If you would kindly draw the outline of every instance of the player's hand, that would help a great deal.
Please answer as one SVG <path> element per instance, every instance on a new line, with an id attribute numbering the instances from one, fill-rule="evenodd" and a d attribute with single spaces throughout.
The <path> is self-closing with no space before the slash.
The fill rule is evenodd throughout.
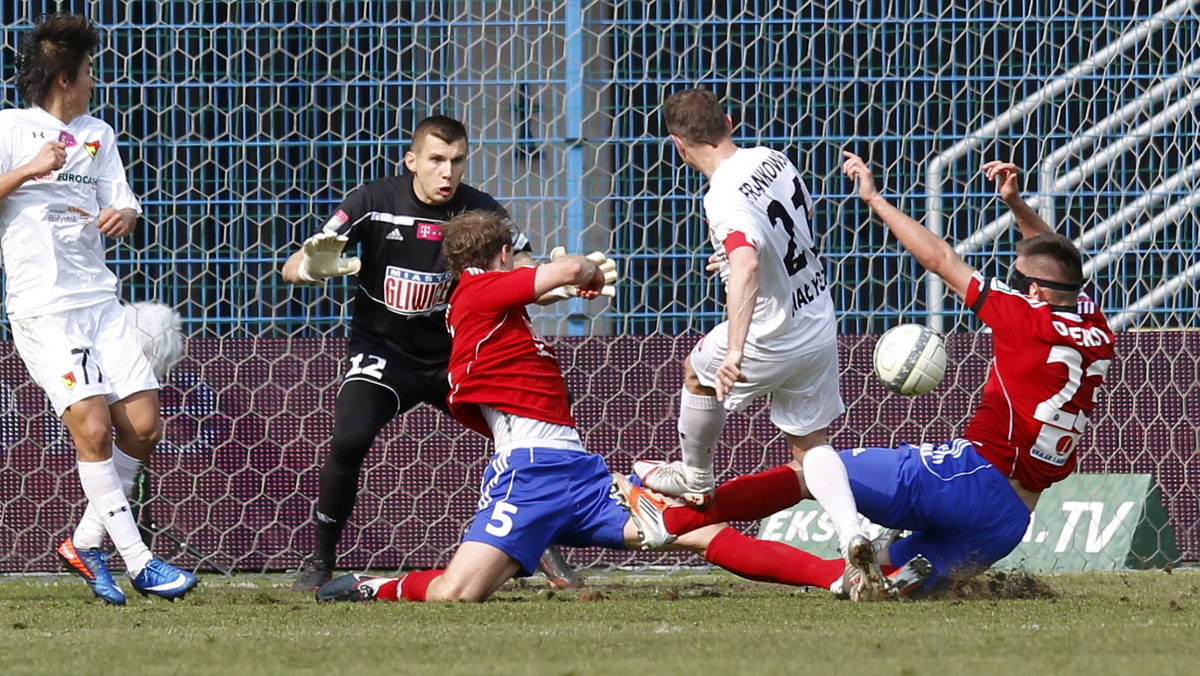
<path id="1" fill-rule="evenodd" d="M 1014 163 L 995 160 L 986 163 L 982 166 L 986 179 L 996 182 L 1001 198 L 1006 202 L 1019 197 L 1021 188 L 1020 184 L 1019 169 Z"/>
<path id="2" fill-rule="evenodd" d="M 41 176 L 51 171 L 62 168 L 65 164 L 66 155 L 65 144 L 58 141 L 47 141 L 31 161 L 26 165 L 34 177 Z"/>
<path id="3" fill-rule="evenodd" d="M 842 169 L 846 176 L 856 181 L 860 198 L 865 202 L 869 202 L 880 194 L 876 187 L 871 171 L 861 157 L 849 151 L 843 151 L 844 161 Z"/>
<path id="4" fill-rule="evenodd" d="M 706 269 L 705 267 L 706 272 L 719 272 L 724 262 L 724 258 L 719 253 L 715 252 L 707 259 Z"/>
<path id="5" fill-rule="evenodd" d="M 323 231 L 307 239 L 302 246 L 303 257 L 298 269 L 298 275 L 304 281 L 310 283 L 320 282 L 330 277 L 357 274 L 361 267 L 361 263 L 358 257 L 341 257 L 342 252 L 349 239 L 345 236 Z"/>
<path id="6" fill-rule="evenodd" d="M 578 296 L 588 300 L 601 296 L 614 297 L 616 290 L 615 284 L 617 277 L 616 264 L 602 252 L 596 251 L 585 256 L 597 264 L 599 271 L 588 284 L 580 286 L 566 285 L 556 288 L 543 296 L 542 301 L 558 301 Z M 558 246 L 552 249 L 550 253 L 550 261 L 552 262 L 566 255 L 565 247 Z"/>
<path id="7" fill-rule="evenodd" d="M 740 368 L 743 358 L 743 353 L 739 350 L 728 350 L 725 358 L 715 374 L 715 390 L 718 401 L 723 401 L 736 382 L 745 382 L 747 378 Z"/>
<path id="8" fill-rule="evenodd" d="M 95 224 L 102 234 L 108 237 L 115 238 L 122 238 L 129 234 L 132 230 L 134 224 L 131 219 L 125 218 L 120 211 L 110 208 L 106 208 L 101 210 Z"/>

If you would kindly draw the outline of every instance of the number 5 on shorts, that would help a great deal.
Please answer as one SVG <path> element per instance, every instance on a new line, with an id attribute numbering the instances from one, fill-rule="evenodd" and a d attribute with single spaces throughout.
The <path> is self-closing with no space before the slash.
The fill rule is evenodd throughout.
<path id="1" fill-rule="evenodd" d="M 517 513 L 518 508 L 512 504 L 501 501 L 496 504 L 494 508 L 488 523 L 485 527 L 486 532 L 497 537 L 502 537 L 506 536 L 511 532 L 513 524 L 511 516 Z"/>

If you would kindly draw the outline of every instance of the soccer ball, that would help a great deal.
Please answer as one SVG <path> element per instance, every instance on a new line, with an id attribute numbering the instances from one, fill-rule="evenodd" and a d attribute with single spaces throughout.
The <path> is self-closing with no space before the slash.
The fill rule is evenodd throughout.
<path id="1" fill-rule="evenodd" d="M 939 335 L 927 327 L 915 324 L 902 324 L 889 330 L 882 335 L 876 344 L 873 357 L 874 371 L 888 390 L 902 395 L 911 396 L 924 394 L 935 388 L 943 378 L 946 368 L 946 353 L 944 345 Z"/>
<path id="2" fill-rule="evenodd" d="M 144 301 L 131 304 L 125 306 L 127 319 L 144 353 L 149 360 L 156 377 L 162 382 L 170 368 L 184 356 L 184 338 L 181 318 L 173 309 L 162 303 L 151 301 Z"/>

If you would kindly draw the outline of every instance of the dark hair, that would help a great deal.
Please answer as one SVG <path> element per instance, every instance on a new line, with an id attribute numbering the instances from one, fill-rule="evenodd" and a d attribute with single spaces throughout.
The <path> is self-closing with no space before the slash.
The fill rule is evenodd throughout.
<path id="1" fill-rule="evenodd" d="M 465 126 L 457 120 L 443 115 L 435 115 L 426 118 L 419 122 L 412 136 L 411 149 L 415 149 L 429 136 L 433 136 L 448 144 L 468 140 L 468 135 Z"/>
<path id="2" fill-rule="evenodd" d="M 466 269 L 471 267 L 486 269 L 491 261 L 499 254 L 505 245 L 512 246 L 512 228 L 510 222 L 499 213 L 482 210 L 474 210 L 458 215 L 442 225 L 443 233 L 442 248 L 450 271 L 457 277 Z"/>
<path id="3" fill-rule="evenodd" d="M 45 17 L 23 39 L 18 56 L 17 87 L 23 99 L 31 105 L 42 105 L 55 79 L 62 73 L 66 73 L 69 82 L 74 83 L 89 54 L 99 45 L 99 32 L 84 16 L 56 12 Z"/>
<path id="4" fill-rule="evenodd" d="M 699 89 L 690 89 L 670 95 L 663 103 L 664 116 L 669 133 L 692 145 L 708 144 L 713 146 L 730 137 L 725 114 L 716 96 L 710 91 Z"/>
<path id="5" fill-rule="evenodd" d="M 1055 261 L 1062 277 L 1061 282 L 1072 285 L 1082 285 L 1084 281 L 1082 266 L 1082 257 L 1078 249 L 1069 238 L 1053 233 L 1048 233 L 1020 240 L 1016 245 L 1017 254 L 1026 257 L 1039 256 L 1049 258 Z"/>

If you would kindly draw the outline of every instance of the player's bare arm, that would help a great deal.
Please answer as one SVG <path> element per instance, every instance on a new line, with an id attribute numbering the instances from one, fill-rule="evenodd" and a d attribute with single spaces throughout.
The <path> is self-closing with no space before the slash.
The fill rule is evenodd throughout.
<path id="1" fill-rule="evenodd" d="M 5 199 L 27 181 L 31 179 L 62 167 L 65 163 L 66 155 L 64 143 L 56 141 L 48 141 L 43 146 L 35 157 L 27 163 L 0 175 L 0 200 Z"/>
<path id="2" fill-rule="evenodd" d="M 539 297 L 535 304 L 546 306 L 578 295 L 590 300 L 601 295 L 609 297 L 615 297 L 617 275 L 615 262 L 603 252 L 595 251 L 585 256 L 599 267 L 603 282 L 600 286 L 598 293 L 582 294 L 577 286 L 569 285 L 560 286 Z M 555 261 L 566 255 L 565 247 L 559 246 L 552 249 L 550 255 L 550 262 Z M 514 267 L 522 267 L 521 257 L 514 257 Z M 532 259 L 523 252 L 517 256 L 523 255 L 531 261 L 528 265 L 533 265 Z"/>
<path id="3" fill-rule="evenodd" d="M 1052 232 L 1052 230 L 1039 214 L 1026 203 L 1022 197 L 1018 167 L 1014 163 L 994 160 L 981 165 L 987 179 L 995 182 L 1002 199 L 1013 213 L 1023 238 L 1027 238 Z"/>
<path id="4" fill-rule="evenodd" d="M 725 358 L 716 373 L 715 391 L 718 400 L 722 402 L 735 383 L 747 380 L 741 369 L 745 345 L 754 311 L 759 290 L 759 265 L 757 249 L 751 246 L 740 246 L 727 253 L 730 264 L 730 273 L 727 285 L 727 308 L 729 325 L 728 348 Z"/>
<path id="5" fill-rule="evenodd" d="M 581 297 L 594 298 L 603 286 L 604 276 L 598 265 L 585 256 L 567 254 L 538 267 L 535 276 L 535 293 L 539 298 L 558 287 L 568 285 L 578 288 Z"/>
<path id="6" fill-rule="evenodd" d="M 112 238 L 122 238 L 130 234 L 136 225 L 138 218 L 138 212 L 130 208 L 118 209 L 106 208 L 101 210 L 96 222 L 96 226 L 104 236 Z"/>
<path id="7" fill-rule="evenodd" d="M 965 298 L 973 269 L 958 256 L 950 245 L 913 219 L 888 202 L 877 189 L 871 172 L 860 156 L 844 150 L 843 172 L 846 176 L 856 181 L 860 197 L 885 224 L 905 249 L 914 255 L 923 267 L 943 278 L 949 287 L 960 297 Z"/>

